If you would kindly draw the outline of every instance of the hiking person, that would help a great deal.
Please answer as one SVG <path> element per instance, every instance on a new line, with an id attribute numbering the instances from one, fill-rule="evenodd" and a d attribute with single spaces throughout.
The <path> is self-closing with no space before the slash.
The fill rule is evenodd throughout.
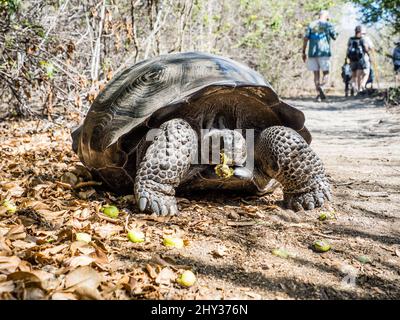
<path id="1" fill-rule="evenodd" d="M 355 36 L 351 37 L 348 42 L 347 49 L 347 56 L 349 59 L 352 72 L 352 79 L 351 81 L 353 89 L 357 92 L 358 95 L 363 93 L 365 90 L 365 83 L 363 83 L 364 77 L 369 76 L 370 64 L 370 60 L 366 57 L 368 53 L 369 49 L 368 45 L 365 40 L 362 36 L 362 27 L 358 25 L 355 29 Z"/>
<path id="2" fill-rule="evenodd" d="M 360 26 L 361 28 L 361 35 L 366 47 L 367 47 L 367 51 L 365 55 L 365 59 L 366 69 L 363 69 L 365 73 L 361 83 L 363 90 L 366 90 L 367 84 L 371 83 L 371 89 L 373 84 L 374 74 L 372 66 L 372 61 L 374 54 L 374 45 L 371 39 L 366 33 L 366 29 L 362 26 Z"/>
<path id="3" fill-rule="evenodd" d="M 319 12 L 319 18 L 309 24 L 306 30 L 303 42 L 302 56 L 305 63 L 307 63 L 307 69 L 314 72 L 314 81 L 317 92 L 317 102 L 326 99 L 324 88 L 328 83 L 329 79 L 331 48 L 331 39 L 335 40 L 337 36 L 334 26 L 329 21 L 329 13 L 326 9 Z M 322 82 L 320 79 L 320 71 L 322 71 Z M 307 45 L 308 43 L 308 56 L 306 53 Z"/>
<path id="4" fill-rule="evenodd" d="M 343 80 L 345 84 L 345 97 L 348 97 L 349 93 L 349 89 L 351 89 L 351 96 L 355 95 L 354 94 L 354 90 L 350 83 L 351 81 L 352 73 L 349 59 L 346 57 L 345 61 L 342 67 L 342 71 L 341 74 Z"/>
<path id="5" fill-rule="evenodd" d="M 375 77 L 374 68 L 373 70 L 372 65 L 369 70 L 369 74 L 367 78 L 367 80 L 365 84 L 365 88 L 368 89 L 367 87 L 368 84 L 370 84 L 370 88 L 369 89 L 372 90 L 373 88 L 373 84 Z"/>
<path id="6" fill-rule="evenodd" d="M 395 76 L 395 86 L 397 87 L 398 78 L 400 74 L 400 39 L 396 41 L 394 43 L 396 46 L 393 51 L 392 55 L 392 59 L 394 68 Z"/>

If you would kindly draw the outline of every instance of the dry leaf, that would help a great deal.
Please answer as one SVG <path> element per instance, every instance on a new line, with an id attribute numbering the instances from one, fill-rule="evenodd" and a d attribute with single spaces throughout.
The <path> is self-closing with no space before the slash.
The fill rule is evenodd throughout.
<path id="1" fill-rule="evenodd" d="M 146 270 L 147 270 L 151 278 L 154 279 L 157 277 L 157 273 L 154 267 L 149 264 L 146 265 Z"/>
<path id="2" fill-rule="evenodd" d="M 77 298 L 73 293 L 63 292 L 57 292 L 53 294 L 51 298 L 53 300 L 77 300 Z"/>
<path id="3" fill-rule="evenodd" d="M 10 241 L 5 239 L 4 237 L 0 236 L 0 251 L 4 251 L 9 253 L 13 252 L 12 251 L 6 242 L 6 241 L 10 242 Z"/>
<path id="4" fill-rule="evenodd" d="M 42 287 L 41 279 L 38 276 L 31 272 L 19 271 L 12 273 L 8 275 L 7 280 L 18 281 L 23 281 L 25 286 L 29 286 L 33 285 L 39 287 L 43 288 Z"/>
<path id="5" fill-rule="evenodd" d="M 73 268 L 76 268 L 80 266 L 85 266 L 89 265 L 96 260 L 88 256 L 83 255 L 79 255 L 81 256 L 72 257 L 68 259 L 65 261 L 65 265 L 69 266 Z"/>
<path id="6" fill-rule="evenodd" d="M 41 285 L 43 289 L 48 290 L 52 290 L 56 289 L 59 285 L 59 281 L 60 282 L 53 273 L 47 272 L 43 270 L 34 270 L 30 272 L 40 279 Z"/>
<path id="7" fill-rule="evenodd" d="M 216 249 L 211 252 L 213 256 L 218 258 L 222 257 L 226 255 L 226 247 L 223 245 L 218 245 Z"/>
<path id="8" fill-rule="evenodd" d="M 15 256 L 8 257 L 0 256 L 0 273 L 9 274 L 15 272 L 21 262 L 21 259 Z"/>
<path id="9" fill-rule="evenodd" d="M 21 197 L 23 194 L 25 190 L 18 184 L 21 182 L 0 182 L 1 189 L 5 190 L 10 196 L 17 197 Z"/>
<path id="10" fill-rule="evenodd" d="M 24 293 L 24 299 L 27 300 L 43 300 L 45 297 L 45 292 L 41 289 L 36 287 L 33 287 L 29 288 L 25 288 Z"/>
<path id="11" fill-rule="evenodd" d="M 60 245 L 50 248 L 46 249 L 42 251 L 42 254 L 46 256 L 47 255 L 55 255 L 59 253 L 64 250 L 64 249 L 68 247 L 68 244 L 60 244 Z"/>
<path id="12" fill-rule="evenodd" d="M 95 270 L 88 266 L 83 266 L 67 274 L 65 281 L 65 287 L 72 290 L 81 296 L 81 298 L 94 299 L 100 299 L 102 298 L 97 288 L 102 281 L 102 276 Z"/>
<path id="13" fill-rule="evenodd" d="M 114 235 L 120 233 L 122 230 L 123 232 L 123 227 L 117 225 L 113 225 L 113 224 L 108 223 L 104 225 L 101 225 L 95 228 L 95 233 L 101 237 L 103 239 L 107 239 Z"/>
<path id="14" fill-rule="evenodd" d="M 168 285 L 177 277 L 176 274 L 169 268 L 167 267 L 162 269 L 155 280 L 156 283 L 161 284 Z"/>
<path id="15" fill-rule="evenodd" d="M 8 233 L 4 236 L 8 239 L 13 240 L 21 239 L 25 239 L 26 237 L 25 229 L 23 225 L 18 225 L 13 227 L 7 232 Z"/>
<path id="16" fill-rule="evenodd" d="M 95 248 L 89 244 L 85 242 L 81 241 L 76 241 L 71 244 L 70 248 L 72 255 L 75 255 L 77 251 L 85 255 L 89 255 L 95 252 Z"/>
<path id="17" fill-rule="evenodd" d="M 12 246 L 15 248 L 22 249 L 28 249 L 33 247 L 37 245 L 36 244 L 31 242 L 28 242 L 20 240 L 16 240 L 12 242 Z"/>
<path id="18" fill-rule="evenodd" d="M 11 281 L 0 282 L 0 294 L 7 292 L 11 292 L 14 291 L 15 287 L 14 282 L 10 280 Z"/>
<path id="19" fill-rule="evenodd" d="M 35 210 L 49 210 L 50 208 L 50 206 L 41 201 L 31 200 L 24 202 L 23 207 L 27 208 L 31 208 Z"/>
<path id="20" fill-rule="evenodd" d="M 94 243 L 92 245 L 96 251 L 90 254 L 90 256 L 94 259 L 97 264 L 105 265 L 109 263 L 109 260 L 107 255 L 105 251 L 103 250 L 98 246 Z"/>

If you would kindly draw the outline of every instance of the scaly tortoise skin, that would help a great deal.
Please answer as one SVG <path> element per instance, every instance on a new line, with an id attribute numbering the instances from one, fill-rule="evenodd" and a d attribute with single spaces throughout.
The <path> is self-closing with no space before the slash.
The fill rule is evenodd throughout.
<path id="1" fill-rule="evenodd" d="M 304 114 L 281 100 L 266 80 L 258 73 L 244 65 L 227 58 L 203 53 L 192 52 L 159 56 L 143 61 L 125 69 L 111 80 L 95 100 L 81 126 L 73 132 L 73 148 L 84 165 L 99 179 L 116 192 L 129 193 L 133 191 L 140 210 L 160 214 L 173 214 L 177 212 L 175 192 L 211 189 L 243 190 L 260 194 L 268 191 L 279 182 L 283 188 L 285 201 L 289 207 L 298 210 L 322 206 L 326 200 L 331 200 L 331 191 L 321 160 L 310 148 L 311 136 L 304 124 Z M 207 163 L 196 164 L 192 160 L 198 156 L 196 150 L 203 140 L 201 129 L 211 129 L 208 138 L 222 138 L 226 148 L 230 150 L 232 177 L 223 178 L 214 173 L 215 164 Z M 254 170 L 248 170 L 244 165 L 247 153 L 245 138 L 234 129 L 254 129 Z M 153 139 L 147 138 L 150 133 L 154 135 Z"/>

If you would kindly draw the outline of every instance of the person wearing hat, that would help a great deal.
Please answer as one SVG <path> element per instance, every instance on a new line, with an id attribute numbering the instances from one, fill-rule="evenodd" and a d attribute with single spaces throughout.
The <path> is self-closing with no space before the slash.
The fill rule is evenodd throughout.
<path id="1" fill-rule="evenodd" d="M 329 78 L 331 51 L 331 39 L 335 40 L 338 34 L 336 32 L 333 24 L 329 22 L 329 12 L 326 10 L 321 10 L 319 14 L 319 19 L 312 22 L 307 27 L 304 38 L 302 53 L 303 60 L 307 65 L 307 69 L 313 72 L 315 86 L 318 94 L 316 99 L 319 101 L 326 99 L 324 88 L 328 83 Z M 308 54 L 306 54 L 307 45 L 308 43 Z M 321 79 L 321 70 L 322 72 L 322 82 Z"/>
<path id="2" fill-rule="evenodd" d="M 352 78 L 351 83 L 354 90 L 360 94 L 364 92 L 365 88 L 363 85 L 363 81 L 366 76 L 369 75 L 370 65 L 370 60 L 368 54 L 370 47 L 362 36 L 362 31 L 363 31 L 361 26 L 356 26 L 355 31 L 355 36 L 351 37 L 348 42 L 347 49 L 347 56 L 350 60 L 350 64 L 352 72 Z"/>

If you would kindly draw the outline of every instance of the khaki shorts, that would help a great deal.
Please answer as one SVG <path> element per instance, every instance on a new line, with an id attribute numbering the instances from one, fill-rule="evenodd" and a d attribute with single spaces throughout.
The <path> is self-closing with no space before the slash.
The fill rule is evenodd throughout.
<path id="1" fill-rule="evenodd" d="M 320 70 L 325 71 L 329 71 L 330 69 L 330 57 L 309 57 L 307 60 L 307 69 L 311 71 L 318 71 Z"/>

